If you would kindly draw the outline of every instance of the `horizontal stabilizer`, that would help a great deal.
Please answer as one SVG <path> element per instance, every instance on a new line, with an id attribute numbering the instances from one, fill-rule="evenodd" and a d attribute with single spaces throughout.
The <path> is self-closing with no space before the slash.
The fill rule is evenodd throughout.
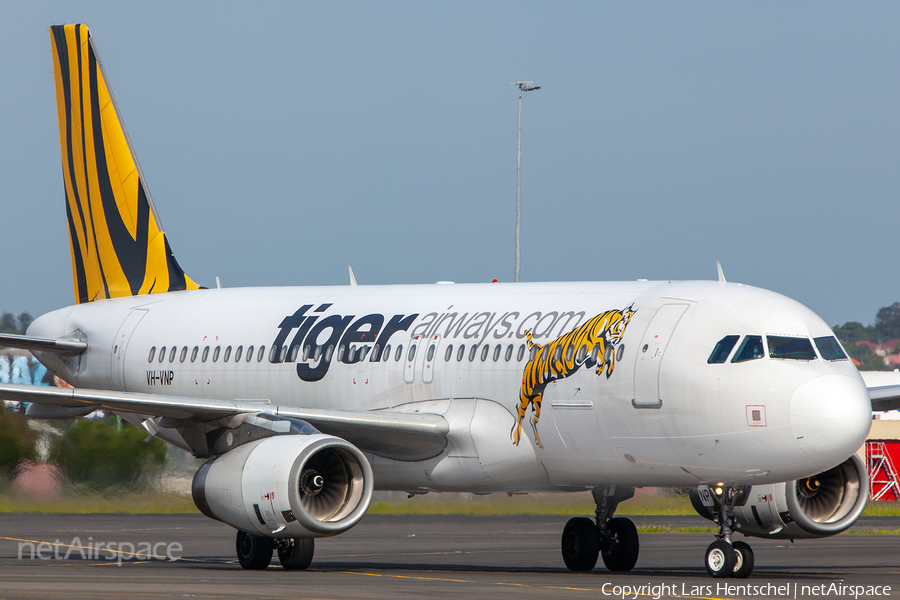
<path id="1" fill-rule="evenodd" d="M 343 438 L 367 452 L 399 460 L 423 460 L 440 454 L 447 444 L 446 435 L 449 431 L 449 425 L 443 417 L 435 414 L 320 410 L 271 405 L 255 401 L 232 401 L 188 398 L 162 395 L 70 388 L 63 388 L 8 384 L 0 384 L 0 400 L 74 407 L 80 405 L 146 415 L 166 417 L 188 421 L 206 422 L 218 420 L 226 424 L 235 416 L 264 412 L 279 416 L 307 421 L 323 433 Z"/>
<path id="2" fill-rule="evenodd" d="M 867 387 L 872 404 L 872 408 L 875 412 L 894 410 L 900 409 L 900 372 L 888 372 L 867 371 L 860 372 Z"/>
<path id="3" fill-rule="evenodd" d="M 0 334 L 0 347 L 13 348 L 31 351 L 47 352 L 65 356 L 75 356 L 85 352 L 88 343 L 61 339 L 51 339 L 13 334 Z"/>

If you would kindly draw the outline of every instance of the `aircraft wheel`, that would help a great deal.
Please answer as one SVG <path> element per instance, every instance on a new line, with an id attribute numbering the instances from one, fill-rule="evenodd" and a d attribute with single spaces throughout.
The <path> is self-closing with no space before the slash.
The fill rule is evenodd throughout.
<path id="1" fill-rule="evenodd" d="M 592 519 L 581 517 L 569 519 L 564 529 L 561 542 L 562 555 L 567 568 L 573 571 L 588 571 L 594 568 L 598 559 L 600 542 L 599 537 L 599 530 Z"/>
<path id="2" fill-rule="evenodd" d="M 281 564 L 285 570 L 302 570 L 307 568 L 311 563 L 314 553 L 314 539 L 310 538 L 296 538 L 278 544 L 278 556 Z"/>
<path id="3" fill-rule="evenodd" d="M 733 548 L 735 552 L 736 560 L 732 577 L 737 578 L 746 578 L 751 574 L 754 566 L 754 555 L 750 546 L 743 541 L 733 542 Z"/>
<path id="4" fill-rule="evenodd" d="M 608 520 L 607 528 L 613 538 L 610 542 L 608 551 L 604 550 L 602 556 L 605 566 L 611 571 L 630 571 L 635 566 L 639 552 L 639 537 L 634 523 L 630 519 L 618 517 Z"/>
<path id="5" fill-rule="evenodd" d="M 725 578 L 731 576 L 735 570 L 736 554 L 734 548 L 726 542 L 718 539 L 707 547 L 705 563 L 706 569 L 710 576 L 717 578 Z"/>
<path id="6" fill-rule="evenodd" d="M 236 551 L 240 564 L 244 569 L 253 570 L 262 570 L 266 569 L 271 561 L 274 548 L 273 538 L 249 534 L 238 530 L 236 540 Z"/>

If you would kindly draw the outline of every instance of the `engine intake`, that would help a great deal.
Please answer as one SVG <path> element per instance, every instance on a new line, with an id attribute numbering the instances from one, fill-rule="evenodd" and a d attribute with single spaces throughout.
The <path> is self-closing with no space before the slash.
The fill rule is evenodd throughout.
<path id="1" fill-rule="evenodd" d="M 309 538 L 336 535 L 349 529 L 361 519 L 370 505 L 373 491 L 373 477 L 370 465 L 360 450 L 343 439 L 321 434 L 308 435 L 280 435 L 244 444 L 204 464 L 193 477 L 192 494 L 195 504 L 202 513 L 246 532 L 278 538 Z"/>
<path id="2" fill-rule="evenodd" d="M 858 519 L 866 505 L 868 490 L 868 476 L 863 461 L 855 454 L 839 465 L 821 473 L 800 480 L 752 487 L 748 491 L 741 505 L 734 508 L 734 515 L 738 522 L 740 532 L 750 536 L 785 539 L 826 537 L 845 531 Z M 713 521 L 713 515 L 699 502 L 699 498 L 695 492 L 691 496 L 694 507 L 701 516 Z"/>

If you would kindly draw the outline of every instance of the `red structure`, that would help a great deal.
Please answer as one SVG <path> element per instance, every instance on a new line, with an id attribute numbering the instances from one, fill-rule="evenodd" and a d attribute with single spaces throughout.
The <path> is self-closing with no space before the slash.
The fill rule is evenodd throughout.
<path id="1" fill-rule="evenodd" d="M 900 463 L 900 440 L 867 440 L 866 445 L 866 460 L 869 477 L 869 500 L 895 501 L 900 500 L 900 479 L 897 468 Z"/>

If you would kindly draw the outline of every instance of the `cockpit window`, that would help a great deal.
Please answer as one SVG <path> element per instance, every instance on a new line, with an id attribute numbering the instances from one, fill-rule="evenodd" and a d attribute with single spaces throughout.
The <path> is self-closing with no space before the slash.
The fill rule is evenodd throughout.
<path id="1" fill-rule="evenodd" d="M 763 358 L 764 354 L 762 340 L 762 336 L 752 335 L 748 335 L 744 339 L 731 362 L 736 363 Z"/>
<path id="2" fill-rule="evenodd" d="M 835 337 L 831 336 L 813 338 L 822 358 L 830 361 L 847 359 L 847 356 Z"/>
<path id="3" fill-rule="evenodd" d="M 816 360 L 816 355 L 811 342 L 808 338 L 774 336 L 767 336 L 769 354 L 770 358 L 801 360 Z"/>
<path id="4" fill-rule="evenodd" d="M 729 335 L 724 337 L 717 343 L 708 359 L 708 364 L 720 364 L 725 363 L 731 351 L 737 342 L 740 336 L 736 335 Z"/>

